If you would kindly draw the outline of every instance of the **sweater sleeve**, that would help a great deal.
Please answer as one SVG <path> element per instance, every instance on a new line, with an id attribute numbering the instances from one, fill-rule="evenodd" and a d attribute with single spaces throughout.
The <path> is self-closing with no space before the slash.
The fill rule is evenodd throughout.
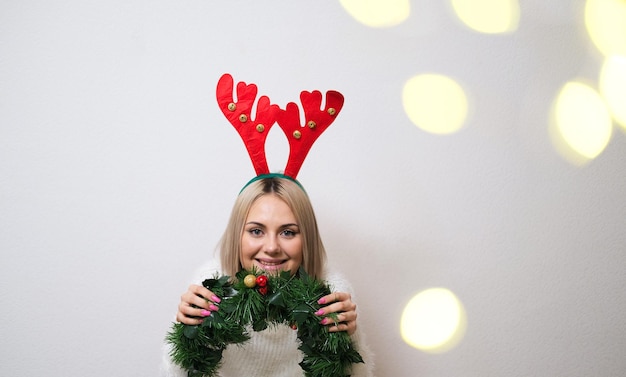
<path id="1" fill-rule="evenodd" d="M 170 355 L 171 347 L 169 344 L 163 344 L 163 358 L 160 370 L 159 377 L 187 377 L 187 372 L 177 365 L 173 363 Z"/>
<path id="2" fill-rule="evenodd" d="M 363 324 L 362 321 L 358 323 L 356 331 L 351 336 L 354 345 L 356 349 L 362 357 L 365 363 L 357 363 L 352 366 L 352 377 L 374 377 L 374 355 L 367 343 L 366 335 L 363 329 Z M 358 310 L 358 303 L 353 288 L 347 279 L 340 273 L 336 271 L 329 271 L 326 276 L 326 280 L 333 292 L 345 292 L 350 294 L 354 302 L 357 302 L 357 312 Z"/>

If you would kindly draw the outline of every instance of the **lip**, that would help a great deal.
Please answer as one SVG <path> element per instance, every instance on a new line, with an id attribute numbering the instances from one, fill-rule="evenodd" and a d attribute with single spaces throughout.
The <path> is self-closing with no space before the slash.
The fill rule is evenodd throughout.
<path id="1" fill-rule="evenodd" d="M 261 259 L 255 259 L 256 265 L 260 268 L 267 271 L 274 271 L 283 270 L 286 262 L 288 261 L 284 260 Z"/>

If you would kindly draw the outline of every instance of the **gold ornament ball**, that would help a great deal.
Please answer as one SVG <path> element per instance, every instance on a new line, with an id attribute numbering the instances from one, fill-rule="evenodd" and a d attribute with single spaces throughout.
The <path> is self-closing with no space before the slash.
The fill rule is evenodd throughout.
<path id="1" fill-rule="evenodd" d="M 254 288 L 256 285 L 256 276 L 252 274 L 248 274 L 244 279 L 244 285 L 249 288 Z"/>

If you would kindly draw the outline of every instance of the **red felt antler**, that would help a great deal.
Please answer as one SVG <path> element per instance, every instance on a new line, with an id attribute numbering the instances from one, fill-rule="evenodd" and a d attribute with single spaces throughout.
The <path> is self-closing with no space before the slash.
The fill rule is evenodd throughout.
<path id="1" fill-rule="evenodd" d="M 298 105 L 292 102 L 288 103 L 285 110 L 281 110 L 277 119 L 279 125 L 288 138 L 290 149 L 288 161 L 284 174 L 295 179 L 309 151 L 316 140 L 328 127 L 335 119 L 342 108 L 344 102 L 344 98 L 342 94 L 336 91 L 328 91 L 326 94 L 326 100 L 325 107 L 321 109 L 322 95 L 320 91 L 314 91 L 312 92 L 302 91 L 300 97 L 305 116 L 305 125 L 301 125 Z"/>
<path id="2" fill-rule="evenodd" d="M 264 145 L 269 131 L 275 122 L 278 113 L 280 109 L 277 105 L 271 105 L 268 96 L 261 96 L 258 101 L 255 118 L 252 119 L 251 112 L 257 93 L 257 86 L 253 84 L 246 85 L 243 81 L 237 84 L 237 102 L 234 101 L 233 94 L 233 88 L 234 82 L 232 76 L 228 74 L 224 74 L 218 81 L 216 93 L 218 105 L 228 120 L 235 128 L 241 137 L 245 145 L 252 162 L 257 175 L 268 174 L 269 170 L 266 157 Z"/>
<path id="3" fill-rule="evenodd" d="M 256 172 L 257 176 L 269 173 L 265 150 L 265 142 L 270 129 L 276 121 L 287 136 L 290 148 L 289 156 L 284 175 L 295 179 L 309 151 L 316 140 L 335 119 L 343 107 L 344 99 L 343 95 L 336 91 L 327 91 L 325 107 L 321 109 L 322 95 L 319 91 L 308 92 L 304 91 L 300 94 L 301 103 L 305 114 L 305 125 L 301 125 L 298 105 L 292 102 L 288 103 L 285 110 L 281 110 L 277 105 L 270 104 L 268 96 L 261 96 L 258 101 L 255 118 L 251 119 L 252 108 L 257 95 L 257 88 L 255 84 L 248 85 L 243 82 L 237 83 L 237 102 L 234 101 L 233 94 L 234 81 L 231 75 L 225 73 L 218 81 L 216 93 L 218 105 L 228 120 L 235 128 L 243 140 Z"/>

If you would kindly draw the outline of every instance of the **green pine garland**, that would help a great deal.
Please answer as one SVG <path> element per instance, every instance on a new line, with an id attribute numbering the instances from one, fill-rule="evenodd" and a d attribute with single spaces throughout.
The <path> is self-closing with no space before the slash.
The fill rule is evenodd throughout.
<path id="1" fill-rule="evenodd" d="M 353 346 L 351 339 L 346 332 L 328 332 L 326 327 L 320 323 L 320 317 L 314 314 L 321 306 L 316 302 L 322 297 L 330 293 L 329 287 L 322 281 L 312 278 L 301 268 L 295 276 L 286 271 L 273 275 L 263 276 L 257 271 L 241 271 L 236 274 L 236 280 L 232 283 L 229 276 L 216 276 L 203 282 L 203 286 L 222 298 L 219 311 L 215 311 L 205 318 L 201 325 L 194 326 L 175 323 L 165 339 L 172 345 L 171 356 L 174 362 L 188 371 L 188 377 L 215 377 L 220 366 L 223 352 L 229 344 L 243 344 L 251 338 L 246 328 L 250 325 L 254 331 L 262 331 L 270 325 L 286 324 L 297 326 L 297 334 L 303 356 L 300 366 L 307 377 L 347 377 L 352 363 L 362 363 L 363 359 Z M 332 313 L 327 316 L 337 322 L 337 313 Z"/>

